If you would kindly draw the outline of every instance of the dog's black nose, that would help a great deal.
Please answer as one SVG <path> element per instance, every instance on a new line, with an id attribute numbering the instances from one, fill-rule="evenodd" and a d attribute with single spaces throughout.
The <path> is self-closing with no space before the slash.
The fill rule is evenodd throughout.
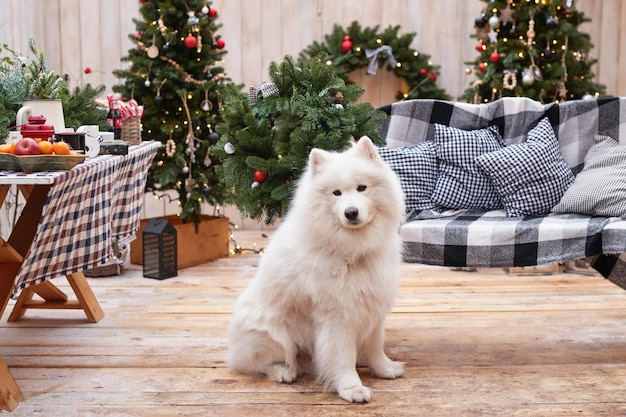
<path id="1" fill-rule="evenodd" d="M 345 217 L 349 220 L 353 220 L 357 219 L 359 213 L 357 208 L 353 207 L 348 207 L 350 208 L 345 209 L 344 213 Z"/>

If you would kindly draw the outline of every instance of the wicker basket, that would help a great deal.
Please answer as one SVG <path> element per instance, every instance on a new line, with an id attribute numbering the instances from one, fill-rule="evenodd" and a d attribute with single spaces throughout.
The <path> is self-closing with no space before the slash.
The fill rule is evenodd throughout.
<path id="1" fill-rule="evenodd" d="M 139 144 L 142 140 L 141 135 L 141 123 L 139 117 L 125 119 L 122 123 L 121 134 L 121 139 L 128 144 L 133 145 Z"/>
<path id="2" fill-rule="evenodd" d="M 114 255 L 114 259 L 110 262 L 104 265 L 83 271 L 85 276 L 90 277 L 105 277 L 117 275 L 122 275 L 124 268 L 124 262 L 128 254 L 128 246 L 124 247 L 120 247 L 116 240 L 113 244 Z"/>

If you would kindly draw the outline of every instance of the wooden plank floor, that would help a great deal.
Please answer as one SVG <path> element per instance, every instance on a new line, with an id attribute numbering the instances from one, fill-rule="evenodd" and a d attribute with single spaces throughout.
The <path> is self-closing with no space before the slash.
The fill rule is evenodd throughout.
<path id="1" fill-rule="evenodd" d="M 225 366 L 226 348 L 225 331 L 235 299 L 254 273 L 260 255 L 248 253 L 180 271 L 178 277 L 161 281 L 142 277 L 141 266 L 128 264 L 124 276 L 88 279 L 106 314 L 101 323 L 89 324 L 80 311 L 30 311 L 16 323 L 7 323 L 8 311 L 0 323 L 0 354 L 5 358 L 25 396 L 25 401 L 9 415 L 34 417 L 109 416 L 155 417 L 166 416 L 481 416 L 607 416 L 626 415 L 626 292 L 599 277 L 569 274 L 545 276 L 508 276 L 501 270 L 481 270 L 474 273 L 456 272 L 443 268 L 411 264 L 404 265 L 399 299 L 387 322 L 387 351 L 391 357 L 407 362 L 405 377 L 393 381 L 371 378 L 366 369 L 361 372 L 365 384 L 374 390 L 371 404 L 349 405 L 306 376 L 291 385 L 277 384 L 258 377 L 231 374 Z M 257 232 L 235 232 L 241 246 L 250 247 L 251 241 L 263 247 L 265 239 Z M 69 288 L 62 279 L 56 282 L 64 289 Z"/>

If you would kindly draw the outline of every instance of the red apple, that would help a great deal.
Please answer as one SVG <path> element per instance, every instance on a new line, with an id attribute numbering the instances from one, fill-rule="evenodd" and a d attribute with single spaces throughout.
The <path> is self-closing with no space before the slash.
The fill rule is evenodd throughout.
<path id="1" fill-rule="evenodd" d="M 17 142 L 14 149 L 14 155 L 40 155 L 40 150 L 37 142 L 32 138 L 28 137 L 24 137 Z"/>

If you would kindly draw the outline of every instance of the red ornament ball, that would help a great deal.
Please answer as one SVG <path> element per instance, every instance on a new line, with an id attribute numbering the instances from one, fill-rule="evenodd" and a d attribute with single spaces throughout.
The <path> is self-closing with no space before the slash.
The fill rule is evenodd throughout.
<path id="1" fill-rule="evenodd" d="M 429 76 L 433 81 L 437 81 L 438 76 L 435 72 L 431 72 L 429 75 Z"/>
<path id="2" fill-rule="evenodd" d="M 217 48 L 219 49 L 223 49 L 225 46 L 225 42 L 222 38 L 218 38 L 215 43 Z"/>
<path id="3" fill-rule="evenodd" d="M 92 72 L 92 69 L 88 66 L 84 68 L 84 73 L 87 74 L 88 74 Z"/>
<path id="4" fill-rule="evenodd" d="M 486 67 L 485 63 L 482 63 L 482 62 L 478 64 L 478 68 L 480 72 L 484 72 Z"/>
<path id="5" fill-rule="evenodd" d="M 259 171 L 255 171 L 253 177 L 255 181 L 259 183 L 263 183 L 267 178 L 268 177 L 268 173 L 267 172 Z"/>
<path id="6" fill-rule="evenodd" d="M 484 46 L 483 42 L 479 42 L 477 46 L 476 45 L 476 50 L 479 52 L 483 52 L 484 48 Z"/>
<path id="7" fill-rule="evenodd" d="M 216 17 L 218 16 L 218 12 L 217 9 L 211 7 L 209 10 L 208 15 L 211 17 Z"/>
<path id="8" fill-rule="evenodd" d="M 353 44 L 350 38 L 350 36 L 346 35 L 345 34 L 343 42 L 341 44 L 341 48 L 342 52 L 346 53 L 352 50 Z"/>
<path id="9" fill-rule="evenodd" d="M 141 3 L 146 3 L 149 1 L 147 0 L 140 0 Z"/>
<path id="10" fill-rule="evenodd" d="M 197 40 L 194 36 L 190 35 L 189 35 L 184 38 L 184 43 L 187 48 L 191 49 L 196 47 L 197 45 Z"/>
<path id="11" fill-rule="evenodd" d="M 491 62 L 496 63 L 500 61 L 500 54 L 496 51 L 490 55 L 490 58 Z"/>

